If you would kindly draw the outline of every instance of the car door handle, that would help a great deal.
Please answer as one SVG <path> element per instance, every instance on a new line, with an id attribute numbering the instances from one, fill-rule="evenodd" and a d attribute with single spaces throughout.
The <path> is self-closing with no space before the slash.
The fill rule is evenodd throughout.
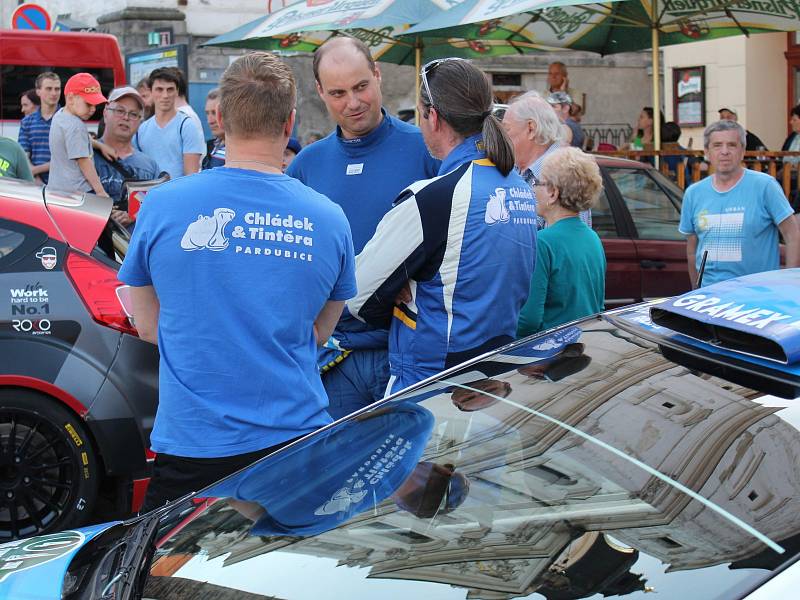
<path id="1" fill-rule="evenodd" d="M 666 267 L 666 262 L 662 261 L 650 260 L 647 259 L 639 261 L 642 268 L 647 269 L 655 268 L 656 269 L 662 269 Z"/>

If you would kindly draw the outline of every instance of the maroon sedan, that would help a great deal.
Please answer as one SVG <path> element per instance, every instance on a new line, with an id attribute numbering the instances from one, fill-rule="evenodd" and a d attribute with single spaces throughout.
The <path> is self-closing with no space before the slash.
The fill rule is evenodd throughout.
<path id="1" fill-rule="evenodd" d="M 651 298 L 676 295 L 690 290 L 690 283 L 686 259 L 686 239 L 678 230 L 683 191 L 649 164 L 618 158 L 598 156 L 597 160 L 603 174 L 604 189 L 598 202 L 592 211 L 593 228 L 601 238 L 607 259 L 606 290 L 606 307 L 611 308 Z"/>

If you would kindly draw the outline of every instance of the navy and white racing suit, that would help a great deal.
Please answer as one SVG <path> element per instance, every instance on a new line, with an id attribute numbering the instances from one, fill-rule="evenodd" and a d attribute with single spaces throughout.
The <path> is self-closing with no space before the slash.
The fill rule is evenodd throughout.
<path id="1" fill-rule="evenodd" d="M 514 169 L 505 177 L 486 156 L 480 134 L 466 139 L 444 159 L 437 177 L 412 184 L 398 197 L 392 210 L 385 215 L 373 236 L 356 259 L 358 295 L 346 304 L 351 315 L 374 326 L 389 326 L 389 355 L 391 379 L 386 393 L 404 388 L 459 363 L 514 340 L 519 312 L 526 300 L 535 263 L 536 238 L 535 207 L 530 188 Z M 411 301 L 395 304 L 395 299 L 407 284 L 411 291 Z"/>

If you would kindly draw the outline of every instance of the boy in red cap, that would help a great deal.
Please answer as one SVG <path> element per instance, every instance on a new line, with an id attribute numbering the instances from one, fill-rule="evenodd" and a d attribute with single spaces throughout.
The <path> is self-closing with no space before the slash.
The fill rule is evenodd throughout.
<path id="1" fill-rule="evenodd" d="M 102 95 L 99 82 L 89 73 L 78 73 L 68 80 L 64 89 L 66 101 L 66 105 L 56 113 L 52 120 L 49 139 L 51 152 L 49 187 L 53 189 L 70 192 L 93 192 L 98 195 L 108 197 L 102 186 L 92 158 L 93 154 L 91 139 L 84 122 L 94 114 L 96 105 L 107 102 L 106 98 Z"/>

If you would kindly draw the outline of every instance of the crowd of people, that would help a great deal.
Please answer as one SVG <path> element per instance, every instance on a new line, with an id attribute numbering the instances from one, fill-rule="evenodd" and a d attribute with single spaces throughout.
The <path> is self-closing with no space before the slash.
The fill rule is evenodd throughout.
<path id="1" fill-rule="evenodd" d="M 272 53 L 254 52 L 235 60 L 206 100 L 205 116 L 214 139 L 206 143 L 186 99 L 186 81 L 176 69 L 157 69 L 136 87 L 116 88 L 105 98 L 90 74 L 76 75 L 65 84 L 66 105 L 59 108 L 60 80 L 45 72 L 35 84 L 42 106 L 23 121 L 28 154 L 39 176 L 54 187 L 117 197 L 126 178 L 151 179 L 166 171 L 172 180 L 151 190 L 138 215 L 119 279 L 132 287 L 133 316 L 140 337 L 160 346 L 160 402 L 150 444 L 157 455 L 145 510 L 211 483 L 307 433 L 446 369 L 517 339 L 603 310 L 606 260 L 601 241 L 591 227 L 591 210 L 602 191 L 602 178 L 594 158 L 575 147 L 573 94 L 563 65 L 554 64 L 546 93 L 528 92 L 512 100 L 501 121 L 495 116 L 492 90 L 485 75 L 468 60 L 449 58 L 429 62 L 420 70 L 419 128 L 390 115 L 383 107 L 380 70 L 362 41 L 340 36 L 324 44 L 314 55 L 312 70 L 318 92 L 337 128 L 304 148 L 294 139 L 296 88 L 293 72 Z M 786 242 L 786 266 L 800 265 L 800 235 L 794 215 L 773 178 L 741 168 L 747 133 L 735 120 L 722 120 L 707 128 L 704 144 L 715 174 L 687 190 L 680 228 L 688 240 L 687 258 L 694 283 L 702 259 L 706 284 L 749 272 L 778 268 L 778 231 Z M 83 122 L 104 102 L 102 134 L 91 142 Z M 134 222 L 120 205 L 111 216 L 127 227 Z M 42 145 L 45 121 L 49 130 L 48 144 Z"/>
<path id="2" fill-rule="evenodd" d="M 101 93 L 99 82 L 89 73 L 80 73 L 70 78 L 64 85 L 65 106 L 59 105 L 62 89 L 61 78 L 55 72 L 43 72 L 36 77 L 35 86 L 20 96 L 20 107 L 23 114 L 17 144 L 7 138 L 0 139 L 3 160 L 0 164 L 0 175 L 48 184 L 51 189 L 68 192 L 89 192 L 113 198 L 114 204 L 113 219 L 130 228 L 134 221 L 127 211 L 124 182 L 129 181 L 146 181 L 180 177 L 225 164 L 225 136 L 214 115 L 215 108 L 219 103 L 219 89 L 209 92 L 206 102 L 206 119 L 213 138 L 206 142 L 201 120 L 187 101 L 187 79 L 178 68 L 158 68 L 137 84 L 113 89 L 107 98 Z M 104 105 L 96 136 L 88 131 L 85 122 L 94 116 L 98 105 Z M 302 147 L 293 137 L 285 150 L 284 170 Z"/>

